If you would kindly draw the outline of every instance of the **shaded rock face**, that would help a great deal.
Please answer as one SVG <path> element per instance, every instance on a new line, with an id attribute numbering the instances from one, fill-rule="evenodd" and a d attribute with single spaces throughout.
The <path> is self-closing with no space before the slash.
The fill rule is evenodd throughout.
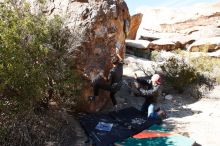
<path id="1" fill-rule="evenodd" d="M 115 47 L 118 47 L 120 52 L 121 56 L 124 57 L 125 47 L 125 38 L 128 31 L 130 21 L 130 17 L 126 3 L 122 0 L 55 0 L 51 1 L 48 1 L 44 7 L 45 11 L 48 15 L 48 17 L 52 17 L 55 15 L 59 15 L 63 17 L 65 21 L 65 26 L 63 27 L 68 27 L 72 33 L 74 37 L 69 39 L 74 39 L 74 42 L 69 50 L 69 57 L 72 61 L 76 63 L 77 70 L 86 78 L 86 85 L 85 85 L 82 97 L 81 97 L 83 105 L 82 107 L 86 107 L 86 111 L 94 111 L 97 109 L 102 107 L 109 96 L 107 92 L 101 91 L 96 103 L 86 105 L 85 100 L 87 96 L 93 95 L 91 84 L 91 79 L 97 74 L 101 71 L 104 71 L 105 76 L 107 76 L 111 67 L 112 67 L 111 61 L 111 57 L 115 54 Z M 39 10 L 39 6 L 35 4 L 35 0 L 29 0 L 32 6 L 35 13 Z"/>
<path id="2" fill-rule="evenodd" d="M 131 17 L 131 22 L 130 27 L 127 38 L 128 39 L 134 40 L 136 38 L 136 34 L 138 29 L 140 25 L 142 20 L 143 14 L 139 13 L 134 15 Z"/>
<path id="3" fill-rule="evenodd" d="M 200 45 L 201 40 L 205 43 L 202 45 L 207 45 L 205 42 L 209 42 L 208 52 L 209 51 L 217 50 L 219 47 L 219 43 L 215 41 L 205 41 L 206 39 L 209 40 L 220 36 L 220 3 L 207 4 L 203 4 L 192 6 L 185 7 L 181 8 L 147 8 L 141 10 L 138 12 L 143 13 L 143 17 L 137 33 L 136 39 L 144 39 L 150 41 L 161 40 L 161 41 L 165 39 L 170 41 L 165 41 L 162 48 L 160 45 L 162 44 L 156 45 L 154 42 L 154 48 L 158 48 L 167 50 L 174 49 L 181 47 L 181 49 L 186 49 L 190 51 L 200 51 L 200 50 L 192 48 L 191 43 L 199 41 Z M 170 42 L 173 42 L 175 46 L 171 47 Z"/>
<path id="4" fill-rule="evenodd" d="M 148 47 L 151 49 L 156 50 L 164 50 L 169 51 L 174 50 L 178 47 L 178 43 L 172 42 L 172 40 L 164 39 L 160 39 L 158 40 L 152 41 Z"/>

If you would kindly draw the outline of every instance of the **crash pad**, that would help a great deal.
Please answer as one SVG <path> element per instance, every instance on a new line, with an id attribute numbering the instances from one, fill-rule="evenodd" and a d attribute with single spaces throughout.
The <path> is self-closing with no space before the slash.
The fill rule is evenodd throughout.
<path id="1" fill-rule="evenodd" d="M 144 146 L 148 145 L 157 146 L 192 146 L 195 142 L 195 141 L 187 137 L 183 136 L 179 134 L 175 134 L 175 133 L 164 128 L 158 125 L 154 125 L 143 131 L 121 142 L 117 142 L 116 141 L 115 146 Z"/>
<path id="2" fill-rule="evenodd" d="M 87 134 L 88 136 L 91 140 L 94 146 L 108 146 L 114 144 L 115 142 L 124 140 L 148 128 L 154 124 L 158 122 L 159 121 L 147 119 L 147 116 L 140 111 L 133 107 L 132 107 L 127 108 L 116 112 L 103 113 L 85 114 L 81 114 L 79 117 L 78 115 L 80 123 Z"/>

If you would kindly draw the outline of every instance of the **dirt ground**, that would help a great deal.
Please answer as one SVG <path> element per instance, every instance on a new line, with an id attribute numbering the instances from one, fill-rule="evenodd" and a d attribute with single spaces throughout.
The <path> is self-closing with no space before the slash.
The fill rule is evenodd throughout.
<path id="1" fill-rule="evenodd" d="M 220 109 L 219 111 L 220 103 L 220 86 L 215 86 L 215 88 L 208 93 L 204 98 L 197 100 L 196 99 L 184 94 L 171 94 L 173 98 L 171 99 L 166 99 L 162 96 L 159 100 L 159 106 L 167 112 L 168 118 L 164 120 L 163 126 L 179 134 L 189 137 L 194 140 L 199 144 L 205 146 L 219 146 L 220 144 L 219 138 L 220 134 Z M 117 99 L 120 104 L 121 102 L 121 107 L 129 106 L 133 106 L 139 109 L 143 103 L 144 99 L 140 97 L 135 97 L 129 94 L 128 90 L 124 86 L 117 95 Z M 133 77 L 134 71 L 137 72 L 136 68 L 137 64 L 142 64 L 145 66 L 149 66 L 153 63 L 139 58 L 129 57 L 125 60 L 129 63 L 124 68 L 124 75 L 130 79 Z"/>
<path id="2" fill-rule="evenodd" d="M 162 126 L 168 129 L 173 131 L 175 133 L 181 134 L 190 138 L 194 140 L 199 144 L 203 146 L 219 146 L 220 144 L 219 138 L 220 134 L 220 111 L 218 107 L 220 107 L 220 84 L 219 86 L 215 86 L 215 88 L 208 93 L 207 93 L 206 97 L 198 100 L 189 96 L 185 94 L 170 94 L 172 97 L 172 99 L 168 99 L 163 97 L 160 97 L 158 105 L 167 112 L 167 117 L 163 122 Z M 136 97 L 129 93 L 129 89 L 124 85 L 123 85 L 120 91 L 116 94 L 116 98 L 118 102 L 119 108 L 123 108 L 131 106 L 135 107 L 139 110 L 144 101 L 144 97 Z M 141 59 L 136 59 L 132 58 L 128 61 L 130 61 L 130 65 L 124 67 L 124 80 L 129 81 L 130 78 L 132 80 L 136 65 L 135 62 L 146 64 L 152 63 L 148 61 L 144 61 Z M 106 105 L 102 111 L 107 112 L 113 110 L 110 99 L 109 100 L 109 104 Z M 85 140 L 85 136 L 82 129 L 77 131 L 79 132 L 78 136 Z M 85 145 L 81 139 L 77 146 Z M 131 62 L 134 62 L 132 65 Z"/>
<path id="3" fill-rule="evenodd" d="M 194 140 L 199 144 L 203 146 L 219 146 L 220 144 L 219 138 L 220 132 L 220 125 L 219 127 L 220 119 L 220 111 L 218 107 L 220 107 L 220 86 L 216 86 L 214 90 L 210 91 L 206 98 L 200 99 L 201 100 L 196 100 L 190 97 L 186 97 L 186 95 L 171 95 L 174 97 L 171 99 L 166 99 L 162 97 L 159 101 L 159 106 L 167 112 L 167 119 L 164 120 L 162 126 L 168 129 L 173 131 L 175 133 L 181 134 L 190 138 Z M 130 95 L 126 87 L 122 87 L 122 89 L 117 93 L 116 98 L 119 104 L 120 108 L 126 108 L 124 107 L 134 106 L 139 110 L 145 98 L 139 97 L 135 97 L 132 95 Z M 86 138 L 84 133 L 81 128 L 77 126 L 79 128 L 76 133 L 78 134 L 77 146 L 84 146 Z M 112 106 L 110 101 L 109 106 L 104 108 L 104 111 L 112 110 Z"/>
<path id="4" fill-rule="evenodd" d="M 187 98 L 183 100 L 184 99 L 180 96 L 182 95 L 176 96 L 174 96 L 173 100 L 168 100 L 164 102 L 164 106 L 165 108 L 168 112 L 168 117 L 164 122 L 163 126 L 173 130 L 174 131 L 189 137 L 196 141 L 198 143 L 204 146 L 216 146 L 220 145 L 219 137 L 220 135 L 220 111 L 218 107 L 220 107 L 220 86 L 216 86 L 214 90 L 210 91 L 206 98 L 201 99 L 197 101 L 192 100 L 194 99 Z"/>
<path id="5" fill-rule="evenodd" d="M 218 107 L 220 107 L 220 86 L 216 86 L 214 90 L 210 91 L 210 92 L 207 96 L 207 98 L 203 98 L 199 100 L 195 100 L 194 98 L 183 95 L 177 94 L 179 95 L 171 95 L 174 97 L 171 99 L 166 99 L 162 97 L 161 98 L 158 105 L 167 112 L 167 119 L 165 119 L 162 125 L 164 127 L 171 130 L 175 133 L 181 134 L 185 136 L 189 137 L 194 140 L 199 144 L 205 146 L 216 146 L 220 145 L 219 137 L 220 133 L 220 111 Z M 117 99 L 122 108 L 128 106 L 133 106 L 139 109 L 144 100 L 142 97 L 135 97 L 131 95 L 127 92 L 124 87 L 117 95 Z"/>

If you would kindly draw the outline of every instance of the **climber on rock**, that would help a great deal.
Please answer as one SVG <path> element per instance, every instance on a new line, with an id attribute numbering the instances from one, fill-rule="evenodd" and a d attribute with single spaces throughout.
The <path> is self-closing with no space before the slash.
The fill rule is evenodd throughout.
<path id="1" fill-rule="evenodd" d="M 107 79 L 105 78 L 103 70 L 92 79 L 93 92 L 93 96 L 90 96 L 88 97 L 89 101 L 94 101 L 99 94 L 99 90 L 102 89 L 110 92 L 110 97 L 115 108 L 117 109 L 117 102 L 115 98 L 115 94 L 119 91 L 122 85 L 123 67 L 123 62 L 121 57 L 119 53 L 119 49 L 117 47 L 116 50 L 116 55 L 112 58 L 111 62 L 113 65 L 113 66 L 110 71 Z"/>

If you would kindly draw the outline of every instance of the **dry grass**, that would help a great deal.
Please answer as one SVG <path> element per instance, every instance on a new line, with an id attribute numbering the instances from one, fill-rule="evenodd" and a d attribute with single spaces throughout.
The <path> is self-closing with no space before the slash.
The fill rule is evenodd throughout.
<path id="1" fill-rule="evenodd" d="M 190 63 L 198 72 L 208 74 L 210 77 L 211 78 L 215 79 L 218 84 L 220 84 L 220 59 L 216 58 L 214 58 L 207 56 L 201 56 L 201 57 L 190 59 Z"/>

